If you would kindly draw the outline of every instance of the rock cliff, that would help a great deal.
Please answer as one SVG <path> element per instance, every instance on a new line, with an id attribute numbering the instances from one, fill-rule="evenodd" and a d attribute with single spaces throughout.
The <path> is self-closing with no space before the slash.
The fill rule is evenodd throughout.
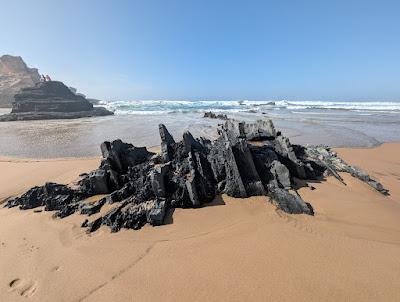
<path id="1" fill-rule="evenodd" d="M 66 86 L 62 82 L 54 81 L 48 81 L 46 82 L 38 82 L 32 87 L 23 88 L 14 96 L 15 100 L 12 104 L 12 112 L 6 115 L 0 116 L 0 121 L 30 120 L 49 119 L 65 119 L 85 117 L 110 115 L 114 114 L 102 107 L 94 107 L 84 96 L 74 93 Z"/>
<path id="2" fill-rule="evenodd" d="M 14 100 L 14 96 L 21 88 L 33 86 L 40 81 L 40 76 L 37 69 L 28 67 L 20 56 L 4 55 L 0 57 L 0 107 L 11 107 L 11 105 Z"/>

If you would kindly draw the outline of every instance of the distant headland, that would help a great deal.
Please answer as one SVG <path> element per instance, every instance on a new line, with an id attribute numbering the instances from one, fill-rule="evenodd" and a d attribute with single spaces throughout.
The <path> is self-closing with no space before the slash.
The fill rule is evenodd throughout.
<path id="1" fill-rule="evenodd" d="M 37 68 L 29 68 L 21 58 L 5 55 L 0 58 L 0 106 L 7 107 L 11 104 L 12 110 L 10 114 L 0 116 L 0 121 L 36 120 L 49 119 L 68 119 L 86 117 L 111 115 L 114 113 L 102 107 L 94 107 L 92 103 L 82 94 L 76 93 L 76 89 L 68 87 L 59 81 L 54 81 L 47 75 L 39 75 Z"/>

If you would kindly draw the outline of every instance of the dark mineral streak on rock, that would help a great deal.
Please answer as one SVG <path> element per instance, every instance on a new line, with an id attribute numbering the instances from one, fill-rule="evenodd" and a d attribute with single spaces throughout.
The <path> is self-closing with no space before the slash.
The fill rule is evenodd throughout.
<path id="1" fill-rule="evenodd" d="M 113 115 L 113 113 L 102 107 L 96 107 L 83 96 L 72 92 L 71 89 L 66 86 L 61 82 L 57 81 L 49 81 L 45 82 L 38 82 L 32 87 L 26 87 L 21 89 L 14 97 L 14 101 L 12 104 L 12 110 L 10 114 L 0 116 L 0 121 L 36 120 L 51 119 L 68 119 L 85 117 Z"/>
<path id="2" fill-rule="evenodd" d="M 91 221 L 85 220 L 82 225 L 91 233 L 103 225 L 109 226 L 114 233 L 122 228 L 139 229 L 147 223 L 155 226 L 163 224 L 166 213 L 169 209 L 178 207 L 187 208 L 201 207 L 205 203 L 212 201 L 218 194 L 224 193 L 232 197 L 269 196 L 271 200 L 280 210 L 292 214 L 314 214 L 312 206 L 301 198 L 296 190 L 297 186 L 293 178 L 301 179 L 306 184 L 306 180 L 319 180 L 330 174 L 342 180 L 338 172 L 347 172 L 365 182 L 383 194 L 389 193 L 381 184 L 360 169 L 350 166 L 337 156 L 335 152 L 324 146 L 306 147 L 292 144 L 277 131 L 271 120 L 261 120 L 251 124 L 228 120 L 218 129 L 219 137 L 213 141 L 202 138 L 196 139 L 188 132 L 184 132 L 182 141 L 176 142 L 165 126 L 159 124 L 159 131 L 161 139 L 161 154 L 150 153 L 145 147 L 137 147 L 119 140 L 101 143 L 102 162 L 98 169 L 88 174 L 82 174 L 77 186 L 73 188 L 63 185 L 49 183 L 41 187 L 35 187 L 19 197 L 7 201 L 5 206 L 10 207 L 18 206 L 22 209 L 29 209 L 44 206 L 45 210 L 56 211 L 55 215 L 62 218 L 78 211 L 85 215 L 91 215 L 99 212 L 105 203 L 115 206 L 105 214 Z M 85 198 L 99 194 L 108 194 L 96 202 L 87 204 Z"/>

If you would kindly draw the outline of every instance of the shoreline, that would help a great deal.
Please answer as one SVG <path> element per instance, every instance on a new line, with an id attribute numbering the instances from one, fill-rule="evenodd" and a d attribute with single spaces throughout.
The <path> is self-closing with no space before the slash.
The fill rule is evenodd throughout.
<path id="1" fill-rule="evenodd" d="M 105 141 L 111 141 L 118 138 L 136 146 L 158 146 L 160 142 L 158 134 L 158 124 L 163 122 L 175 138 L 181 138 L 184 132 L 189 130 L 194 137 L 214 138 L 217 134 L 217 125 L 223 121 L 214 119 L 203 118 L 201 113 L 174 113 L 176 114 L 142 115 L 120 115 L 72 120 L 52 120 L 12 123 L 0 123 L 0 154 L 7 157 L 42 158 L 89 157 L 100 155 L 99 145 Z M 348 147 L 378 146 L 381 142 L 393 142 L 400 141 L 400 127 L 400 115 L 379 117 L 364 116 L 356 118 L 344 116 L 318 115 L 300 116 L 293 113 L 281 115 L 273 113 L 266 115 L 262 115 L 254 113 L 236 113 L 228 117 L 233 119 L 248 122 L 267 118 L 273 120 L 276 127 L 295 144 L 310 145 L 328 145 L 335 148 Z"/>
<path id="2" fill-rule="evenodd" d="M 390 141 L 380 142 L 375 145 L 371 146 L 350 146 L 336 147 L 332 147 L 330 148 L 336 150 L 347 149 L 373 149 L 384 145 L 391 144 L 395 144 L 393 145 L 400 144 L 400 141 L 396 141 L 398 140 L 394 141 Z"/>

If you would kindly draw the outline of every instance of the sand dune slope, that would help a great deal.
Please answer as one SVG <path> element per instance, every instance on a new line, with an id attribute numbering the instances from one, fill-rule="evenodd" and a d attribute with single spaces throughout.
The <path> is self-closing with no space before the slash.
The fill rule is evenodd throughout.
<path id="1" fill-rule="evenodd" d="M 79 226 L 84 216 L 74 215 L 62 220 L 51 219 L 51 213 L 0 209 L 0 301 L 222 301 L 400 301 L 400 197 L 397 192 L 400 181 L 394 174 L 400 173 L 400 158 L 395 158 L 400 150 L 400 144 L 391 144 L 372 149 L 354 150 L 340 149 L 339 153 L 349 161 L 357 163 L 361 155 L 370 160 L 358 164 L 375 175 L 392 191 L 391 197 L 384 197 L 363 183 L 343 174 L 348 185 L 344 186 L 331 177 L 324 183 L 311 184 L 317 189 L 304 188 L 300 190 L 300 195 L 314 206 L 316 213 L 314 217 L 303 215 L 288 215 L 277 210 L 263 197 L 255 197 L 243 200 L 223 196 L 207 207 L 193 210 L 175 210 L 167 225 L 159 227 L 145 227 L 139 231 L 123 231 L 112 235 L 105 227 L 90 235 L 85 234 Z M 12 193 L 13 183 L 8 183 L 0 192 L 4 196 Z M 390 155 L 380 156 L 388 147 Z"/>

